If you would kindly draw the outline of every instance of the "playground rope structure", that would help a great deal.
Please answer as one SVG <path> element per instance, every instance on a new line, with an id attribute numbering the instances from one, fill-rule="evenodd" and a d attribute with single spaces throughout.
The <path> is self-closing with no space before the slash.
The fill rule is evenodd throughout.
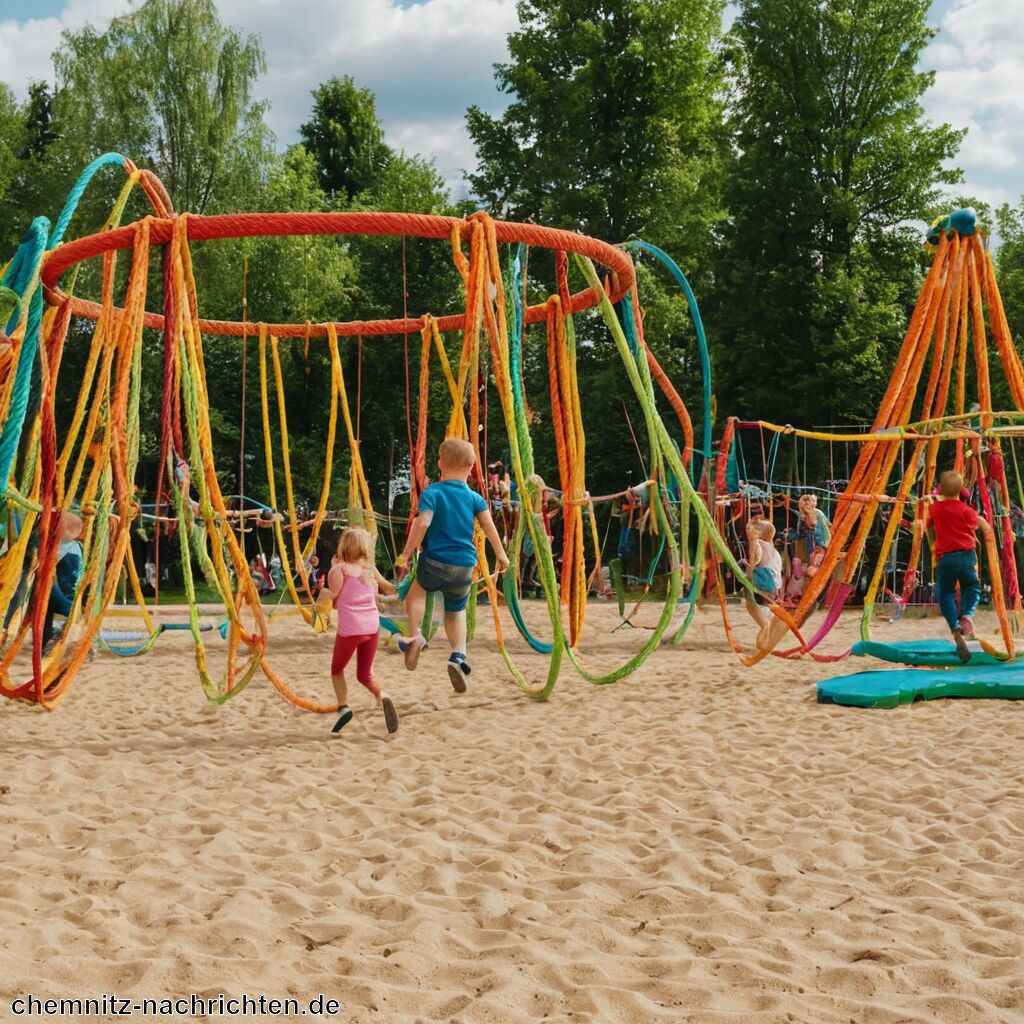
<path id="1" fill-rule="evenodd" d="M 317 713 L 337 710 L 297 693 L 269 658 L 269 623 L 216 472 L 203 341 L 206 334 L 257 338 L 263 438 L 270 506 L 282 512 L 272 523 L 290 599 L 313 629 L 324 629 L 324 617 L 314 603 L 305 565 L 326 514 L 340 415 L 351 464 L 348 519 L 375 531 L 376 522 L 341 359 L 339 338 L 420 334 L 419 400 L 411 454 L 413 507 L 427 482 L 427 409 L 430 373 L 439 366 L 451 404 L 447 434 L 469 439 L 477 453 L 476 483 L 483 488 L 480 382 L 483 364 L 493 377 L 522 508 L 511 543 L 513 567 L 527 530 L 535 547 L 549 625 L 547 640 L 531 635 L 520 604 L 518 571 L 506 573 L 502 590 L 513 623 L 533 648 L 550 656 L 544 680 L 528 680 L 508 650 L 494 575 L 487 565 L 483 536 L 477 535 L 480 586 L 488 595 L 498 647 L 512 677 L 529 697 L 547 699 L 565 660 L 592 683 L 614 683 L 633 672 L 662 640 L 671 623 L 686 578 L 698 594 L 708 550 L 752 590 L 687 473 L 694 445 L 690 415 L 644 340 L 632 261 L 623 249 L 568 231 L 495 221 L 482 212 L 466 218 L 380 213 L 247 214 L 206 217 L 176 213 L 159 180 L 114 153 L 87 167 L 54 228 L 37 218 L 0 280 L 19 300 L 7 329 L 12 344 L 0 354 L 0 470 L 9 530 L 0 561 L 0 608 L 21 607 L 24 613 L 1 638 L 0 693 L 52 708 L 59 704 L 96 640 L 124 569 L 146 628 L 132 640 L 131 654 L 147 650 L 164 628 L 148 612 L 129 548 L 130 527 L 141 511 L 137 495 L 144 328 L 157 329 L 164 339 L 157 522 L 167 501 L 174 512 L 197 669 L 206 698 L 220 704 L 238 693 L 261 671 L 292 704 Z M 447 239 L 464 285 L 464 311 L 453 315 L 339 323 L 267 324 L 244 317 L 241 323 L 204 320 L 200 314 L 190 246 L 197 241 L 263 235 L 356 233 Z M 600 560 L 598 533 L 586 481 L 586 449 L 572 314 L 597 306 L 607 325 L 642 413 L 653 520 L 670 564 L 665 602 L 655 629 L 623 666 L 602 674 L 587 667 L 578 649 L 587 606 L 586 544 Z M 325 338 L 330 357 L 329 420 L 322 485 L 310 535 L 302 541 L 293 485 L 279 343 L 282 338 Z M 559 572 L 540 518 L 529 513 L 534 459 L 522 372 L 522 335 L 528 325 L 544 323 L 551 384 L 549 396 L 565 525 L 563 562 Z M 68 623 L 51 650 L 42 651 L 43 626 L 58 557 L 61 512 L 76 507 L 83 514 L 83 566 Z M 62 244 L 63 233 L 88 183 L 101 167 L 121 165 L 129 176 L 103 231 Z M 95 323 L 70 429 L 58 440 L 54 413 L 65 341 L 75 317 Z M 225 610 L 220 632 L 227 643 L 222 672 L 212 671 L 197 601 L 196 571 L 217 590 Z M 525 304 L 524 272 L 527 245 L 555 251 L 556 287 L 543 303 Z M 75 268 L 91 259 L 102 259 L 101 302 L 74 296 Z M 154 213 L 126 227 L 119 224 L 129 193 L 142 187 Z M 151 256 L 162 257 L 163 312 L 147 310 Z M 681 453 L 657 409 L 656 380 L 684 429 Z M 27 641 L 31 647 L 31 677 L 12 681 L 12 665 Z M 122 251 L 130 262 L 121 306 L 115 303 L 115 276 Z M 571 295 L 568 284 L 568 259 L 574 259 L 588 286 Z M 710 449 L 710 383 L 705 386 L 704 453 Z M 450 360 L 442 335 L 461 334 L 459 359 Z M 274 452 L 272 422 L 276 418 L 281 451 Z M 283 496 L 274 466 L 277 453 L 283 470 Z M 674 639 L 680 640 L 694 612 L 691 608 Z M 499 245 L 511 253 L 503 266 Z M 594 262 L 608 273 L 603 283 Z"/>
<path id="2" fill-rule="evenodd" d="M 851 434 L 810 431 L 762 421 L 752 424 L 774 434 L 859 446 L 860 450 L 843 491 L 836 497 L 831 539 L 822 563 L 791 614 L 796 626 L 802 625 L 828 588 L 826 618 L 809 642 L 772 653 L 789 658 L 810 654 L 817 661 L 836 661 L 850 652 L 822 653 L 816 649 L 834 625 L 855 585 L 868 537 L 882 508 L 888 514 L 879 555 L 870 571 L 861 625 L 861 639 L 869 640 L 878 595 L 898 529 L 907 511 L 915 523 L 900 602 L 906 602 L 917 581 L 928 517 L 928 498 L 936 483 L 940 445 L 952 445 L 952 467 L 962 472 L 971 462 L 982 514 L 995 531 L 986 537 L 984 550 L 1003 647 L 1002 651 L 982 640 L 985 652 L 1007 661 L 1015 657 L 1014 634 L 1022 607 L 1015 556 L 1010 493 L 1000 446 L 1024 428 L 1024 367 L 1012 341 L 989 252 L 976 227 L 973 211 L 957 211 L 934 225 L 929 237 L 933 258 L 878 413 L 867 434 Z M 989 336 L 1014 406 L 1010 411 L 994 411 Z M 717 462 L 719 491 L 724 493 L 727 462 L 737 423 L 728 422 Z M 973 410 L 966 409 L 968 386 L 975 386 L 977 399 Z M 902 474 L 895 477 L 895 496 L 887 492 L 903 453 Z M 744 661 L 755 664 L 770 653 L 763 649 Z M 719 579 L 718 592 L 725 613 L 724 591 Z"/>
<path id="3" fill-rule="evenodd" d="M 216 472 L 203 338 L 212 335 L 257 339 L 264 460 L 273 529 L 290 603 L 314 630 L 323 631 L 327 619 L 315 602 L 306 564 L 325 522 L 339 434 L 343 436 L 350 465 L 347 520 L 376 533 L 378 520 L 360 453 L 358 380 L 354 417 L 341 354 L 342 338 L 404 337 L 412 511 L 427 483 L 430 375 L 440 373 L 450 406 L 446 434 L 467 439 L 477 452 L 474 482 L 485 494 L 487 381 L 492 376 L 520 505 L 509 544 L 512 568 L 502 579 L 502 597 L 513 626 L 532 650 L 548 657 L 544 679 L 528 679 L 509 649 L 498 589 L 477 530 L 479 570 L 469 607 L 473 627 L 478 592 L 486 592 L 499 651 L 513 680 L 532 699 L 549 698 L 565 662 L 592 684 L 611 684 L 633 673 L 666 637 L 681 643 L 707 581 L 718 597 L 728 641 L 744 665 L 774 655 L 835 660 L 847 654 L 818 651 L 850 594 L 879 508 L 889 509 L 882 549 L 868 584 L 861 632 L 867 639 L 889 552 L 908 505 L 918 523 L 908 565 L 918 564 L 941 444 L 952 444 L 957 469 L 973 459 L 985 518 L 998 529 L 986 552 L 1003 642 L 1002 659 L 1014 657 L 1013 620 L 1020 612 L 1008 486 L 999 446 L 1024 423 L 1024 368 L 1011 340 L 989 253 L 970 223 L 954 216 L 932 233 L 936 251 L 881 406 L 869 433 L 849 436 L 757 422 L 761 431 L 861 446 L 844 491 L 836 499 L 831 544 L 795 608 L 768 606 L 797 642 L 780 650 L 744 650 L 733 635 L 726 602 L 725 570 L 752 596 L 755 590 L 727 541 L 721 502 L 736 421 L 728 421 L 718 453 L 713 453 L 710 363 L 696 300 L 681 272 L 660 249 L 638 240 L 620 248 L 572 232 L 495 220 L 481 212 L 465 218 L 388 213 L 312 213 L 199 216 L 177 213 L 158 178 L 116 154 L 105 154 L 85 169 L 55 225 L 37 217 L 0 277 L 0 301 L 13 303 L 0 353 L 0 509 L 7 526 L 0 558 L 0 694 L 57 707 L 94 644 L 111 647 L 101 627 L 122 578 L 131 589 L 145 628 L 129 635 L 124 653 L 145 653 L 169 625 L 151 617 L 129 549 L 130 527 L 143 514 L 137 495 L 144 329 L 159 330 L 164 344 L 155 522 L 159 530 L 166 504 L 175 520 L 197 671 L 210 702 L 226 702 L 262 672 L 291 704 L 317 713 L 337 710 L 299 694 L 271 661 L 269 620 L 244 551 L 244 508 L 238 531 Z M 378 234 L 431 239 L 447 242 L 463 283 L 463 310 L 453 315 L 409 317 L 403 257 L 403 316 L 394 320 L 277 324 L 250 320 L 246 304 L 241 322 L 206 320 L 200 314 L 191 250 L 196 241 L 290 234 Z M 602 547 L 586 475 L 586 446 L 573 314 L 596 307 L 606 324 L 641 414 L 634 436 L 647 477 L 650 534 L 657 542 L 645 593 L 662 558 L 667 565 L 664 606 L 642 646 L 615 670 L 596 672 L 580 652 L 590 582 L 601 565 Z M 683 401 L 645 340 L 630 248 L 656 256 L 683 288 L 698 336 L 704 385 L 700 440 Z M 325 340 L 330 361 L 327 436 L 317 508 L 309 519 L 295 503 L 280 343 L 291 338 Z M 543 324 L 550 384 L 548 396 L 564 527 L 562 567 L 557 567 L 541 514 L 522 360 L 526 330 Z M 73 508 L 84 518 L 82 570 L 65 630 L 45 653 L 42 637 L 61 544 L 61 513 Z M 78 203 L 97 171 L 120 166 L 128 177 L 102 231 L 68 242 L 62 240 Z M 64 347 L 74 318 L 95 324 L 68 430 L 58 439 L 56 419 Z M 520 596 L 519 555 L 528 534 L 535 553 L 548 621 L 542 638 L 527 623 Z M 224 667 L 213 671 L 197 600 L 197 571 L 223 603 Z M 554 251 L 555 284 L 543 303 L 526 302 L 528 247 Z M 990 330 L 1016 409 L 994 412 L 987 337 Z M 73 294 L 79 264 L 103 261 L 99 303 Z M 142 188 L 154 212 L 133 224 L 119 225 L 133 189 Z M 162 312 L 147 309 L 153 254 L 162 260 Z M 808 641 L 799 632 L 833 577 L 824 620 Z M 412 416 L 408 337 L 420 338 L 416 417 Z M 680 447 L 658 409 L 658 389 L 679 421 Z M 119 305 L 114 299 L 120 253 L 130 262 Z M 887 492 L 899 455 L 909 446 L 894 497 Z M 571 259 L 587 285 L 573 295 L 568 285 Z M 689 606 L 679 627 L 668 634 L 680 602 Z M 977 389 L 977 410 L 965 411 L 967 387 Z M 444 342 L 450 332 L 461 338 L 456 359 Z M 28 659 L 29 678 L 11 679 Z"/>

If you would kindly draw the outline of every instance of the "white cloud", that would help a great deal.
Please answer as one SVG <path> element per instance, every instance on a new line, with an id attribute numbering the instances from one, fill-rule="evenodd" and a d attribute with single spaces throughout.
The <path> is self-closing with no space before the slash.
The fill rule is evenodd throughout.
<path id="1" fill-rule="evenodd" d="M 296 140 L 299 125 L 310 116 L 313 88 L 332 75 L 351 75 L 359 86 L 373 90 L 389 145 L 436 159 L 438 170 L 457 189 L 463 169 L 473 165 L 473 148 L 464 127 L 464 108 L 473 103 L 498 113 L 505 103 L 494 87 L 493 64 L 507 59 L 506 36 L 517 24 L 514 0 L 430 0 L 407 7 L 387 0 L 217 0 L 223 22 L 262 38 L 269 70 L 258 84 L 259 96 L 272 102 L 268 121 L 282 145 Z M 0 74 L 23 98 L 30 78 L 52 78 L 51 54 L 63 29 L 78 29 L 87 22 L 99 25 L 130 9 L 130 0 L 69 0 L 59 18 L 0 21 Z"/>
<path id="2" fill-rule="evenodd" d="M 359 85 L 374 91 L 389 145 L 436 159 L 439 170 L 452 186 L 457 186 L 463 168 L 471 167 L 475 156 L 464 126 L 464 108 L 473 103 L 498 112 L 505 105 L 494 87 L 493 64 L 507 59 L 506 36 L 517 24 L 513 0 L 431 0 L 406 8 L 385 0 L 295 0 L 289 4 L 289 17 L 282 18 L 280 5 L 266 0 L 218 0 L 224 21 L 262 35 L 270 70 L 260 85 L 261 93 L 273 103 L 268 122 L 283 144 L 296 139 L 298 126 L 310 116 L 312 89 L 332 75 L 351 75 Z"/>
<path id="3" fill-rule="evenodd" d="M 988 200 L 1015 201 L 1024 188 L 1018 169 L 1024 159 L 1024 21 L 1020 4 L 997 0 L 956 0 L 941 19 L 939 35 L 925 53 L 925 64 L 936 70 L 935 84 L 924 99 L 926 113 L 934 122 L 947 122 L 956 127 L 969 128 L 956 163 L 965 169 L 965 190 Z"/>
<path id="4" fill-rule="evenodd" d="M 25 98 L 30 80 L 53 79 L 52 53 L 59 43 L 61 32 L 67 29 L 79 29 L 90 23 L 99 26 L 105 25 L 114 17 L 130 10 L 130 0 L 68 0 L 59 17 L 30 18 L 26 20 L 6 19 L 0 21 L 0 77 L 12 87 L 19 98 Z"/>

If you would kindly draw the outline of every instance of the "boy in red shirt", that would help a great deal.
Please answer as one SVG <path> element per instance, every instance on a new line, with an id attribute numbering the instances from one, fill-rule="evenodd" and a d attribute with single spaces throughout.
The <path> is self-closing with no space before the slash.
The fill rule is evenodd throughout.
<path id="1" fill-rule="evenodd" d="M 959 658 L 964 664 L 970 660 L 970 652 L 964 640 L 974 638 L 973 616 L 980 600 L 981 590 L 977 569 L 975 532 L 979 530 L 986 535 L 991 534 L 992 528 L 974 509 L 960 500 L 964 476 L 954 471 L 946 471 L 940 476 L 938 500 L 931 505 L 930 518 L 935 534 L 934 554 L 937 558 L 936 572 L 937 596 L 940 608 L 950 628 Z M 961 609 L 958 617 L 955 591 L 958 582 L 961 589 Z"/>

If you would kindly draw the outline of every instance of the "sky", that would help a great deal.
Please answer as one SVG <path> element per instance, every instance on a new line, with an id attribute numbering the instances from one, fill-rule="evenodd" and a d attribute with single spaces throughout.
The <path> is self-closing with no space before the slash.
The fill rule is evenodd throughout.
<path id="1" fill-rule="evenodd" d="M 310 114 L 312 88 L 332 75 L 349 75 L 373 91 L 389 145 L 432 158 L 450 186 L 461 192 L 462 171 L 474 167 L 473 147 L 465 131 L 464 112 L 470 103 L 499 114 L 507 101 L 494 87 L 493 64 L 507 60 L 506 37 L 517 25 L 513 0 L 216 0 L 223 21 L 239 29 L 261 35 L 270 68 L 257 87 L 259 98 L 270 100 L 269 122 L 282 147 L 297 139 L 297 128 Z M 1024 186 L 1018 167 L 1024 158 L 1024 0 L 934 0 L 930 18 L 938 33 L 923 56 L 922 67 L 936 71 L 936 83 L 923 100 L 928 119 L 970 129 L 956 162 L 965 172 L 963 191 L 995 205 L 1020 202 Z M 98 27 L 132 8 L 132 0 L 0 0 L 0 76 L 23 98 L 30 79 L 53 79 L 50 57 L 63 29 L 77 29 L 89 22 Z"/>

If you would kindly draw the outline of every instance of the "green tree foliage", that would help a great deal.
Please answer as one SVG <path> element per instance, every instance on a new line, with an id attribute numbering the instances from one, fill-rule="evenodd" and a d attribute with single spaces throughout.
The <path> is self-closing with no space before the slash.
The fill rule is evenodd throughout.
<path id="1" fill-rule="evenodd" d="M 332 236 L 271 237 L 192 244 L 197 268 L 200 306 L 206 316 L 242 319 L 243 274 L 250 322 L 295 323 L 343 320 L 355 315 L 352 300 L 356 270 L 345 246 Z M 208 367 L 216 367 L 216 380 L 211 382 L 211 417 L 223 483 L 235 493 L 244 478 L 246 494 L 267 501 L 257 341 L 210 337 L 205 342 Z M 327 396 L 331 378 L 325 340 L 311 339 L 308 349 L 303 338 L 281 338 L 279 344 L 294 481 L 298 500 L 308 501 L 319 492 L 327 430 Z M 329 209 L 317 182 L 316 164 L 301 146 L 293 146 L 278 165 L 267 168 L 268 179 L 259 201 L 266 209 L 283 212 L 314 212 Z M 280 502 L 284 500 L 280 434 L 273 370 L 268 353 L 269 393 Z M 246 435 L 242 446 L 243 361 L 245 366 Z M 340 461 L 335 490 L 341 494 Z M 244 457 L 244 474 L 238 470 Z"/>
<path id="2" fill-rule="evenodd" d="M 252 84 L 266 68 L 260 41 L 221 24 L 213 0 L 149 0 L 135 12 L 113 20 L 102 34 L 89 26 L 76 33 L 66 33 L 54 57 L 59 87 L 58 112 L 66 121 L 89 126 L 87 149 L 118 148 L 158 173 L 180 210 L 202 213 L 238 205 L 239 192 L 251 193 L 254 173 L 269 154 L 269 134 L 263 121 L 264 105 L 252 101 Z"/>
<path id="3" fill-rule="evenodd" d="M 23 149 L 23 138 L 25 131 L 20 109 L 10 88 L 5 83 L 0 83 L 0 202 L 7 193 L 15 176 L 20 153 Z"/>
<path id="4" fill-rule="evenodd" d="M 25 137 L 23 146 L 18 150 L 18 158 L 35 157 L 42 157 L 49 145 L 56 141 L 58 137 L 53 125 L 53 96 L 45 82 L 33 81 L 29 87 L 29 94 L 24 113 L 24 125 Z"/>
<path id="5" fill-rule="evenodd" d="M 467 113 L 467 126 L 477 148 L 479 172 L 468 177 L 472 188 L 497 214 L 571 227 L 617 242 L 635 234 L 676 237 L 680 211 L 697 197 L 720 111 L 713 98 L 718 74 L 712 44 L 720 26 L 721 4 L 702 0 L 524 0 L 518 6 L 520 29 L 509 37 L 510 63 L 496 66 L 496 82 L 513 100 L 499 119 L 474 106 Z"/>
<path id="6" fill-rule="evenodd" d="M 997 279 L 1011 333 L 1018 348 L 1024 343 L 1024 196 L 1015 208 L 1007 203 L 998 208 L 995 215 L 999 243 L 995 258 Z"/>
<path id="7" fill-rule="evenodd" d="M 369 89 L 357 87 L 350 75 L 342 78 L 333 77 L 313 90 L 314 105 L 310 120 L 298 129 L 304 145 L 317 162 L 320 185 L 329 198 L 350 201 L 358 194 L 372 188 L 386 169 L 392 154 L 384 142 L 373 94 Z"/>
<path id="8" fill-rule="evenodd" d="M 497 85 L 511 96 L 511 104 L 500 118 L 471 106 L 466 122 L 477 149 L 479 171 L 468 178 L 473 190 L 496 215 L 571 228 L 614 242 L 639 234 L 670 251 L 701 290 L 716 221 L 720 218 L 718 183 L 727 142 L 722 129 L 721 72 L 716 46 L 723 5 L 703 0 L 525 0 L 518 5 L 520 29 L 509 37 L 510 62 L 496 67 Z M 589 438 L 588 466 L 595 489 L 613 490 L 645 473 L 631 438 L 625 409 L 636 405 L 612 344 L 596 317 L 580 319 L 580 380 L 588 399 L 583 409 Z M 673 373 L 683 367 L 695 344 L 684 303 L 662 274 L 654 272 L 645 280 L 646 335 Z M 536 416 L 541 473 L 554 473 L 550 421 L 543 328 L 534 328 L 538 339 L 527 338 L 525 366 L 527 388 Z M 531 301 L 540 301 L 552 286 L 551 261 L 539 252 L 531 254 Z M 690 374 L 675 378 L 689 403 L 699 398 L 700 379 Z"/>
<path id="9" fill-rule="evenodd" d="M 727 176 L 725 199 L 729 212 L 719 261 L 713 335 L 719 407 L 733 413 L 806 425 L 871 420 L 919 284 L 920 231 L 905 222 L 922 218 L 938 199 L 938 186 L 959 181 L 959 172 L 944 169 L 943 162 L 954 156 L 964 133 L 924 121 L 920 100 L 934 76 L 916 70 L 919 54 L 934 33 L 925 23 L 929 0 L 743 0 L 731 37 L 734 96 L 731 122 L 738 154 Z"/>

